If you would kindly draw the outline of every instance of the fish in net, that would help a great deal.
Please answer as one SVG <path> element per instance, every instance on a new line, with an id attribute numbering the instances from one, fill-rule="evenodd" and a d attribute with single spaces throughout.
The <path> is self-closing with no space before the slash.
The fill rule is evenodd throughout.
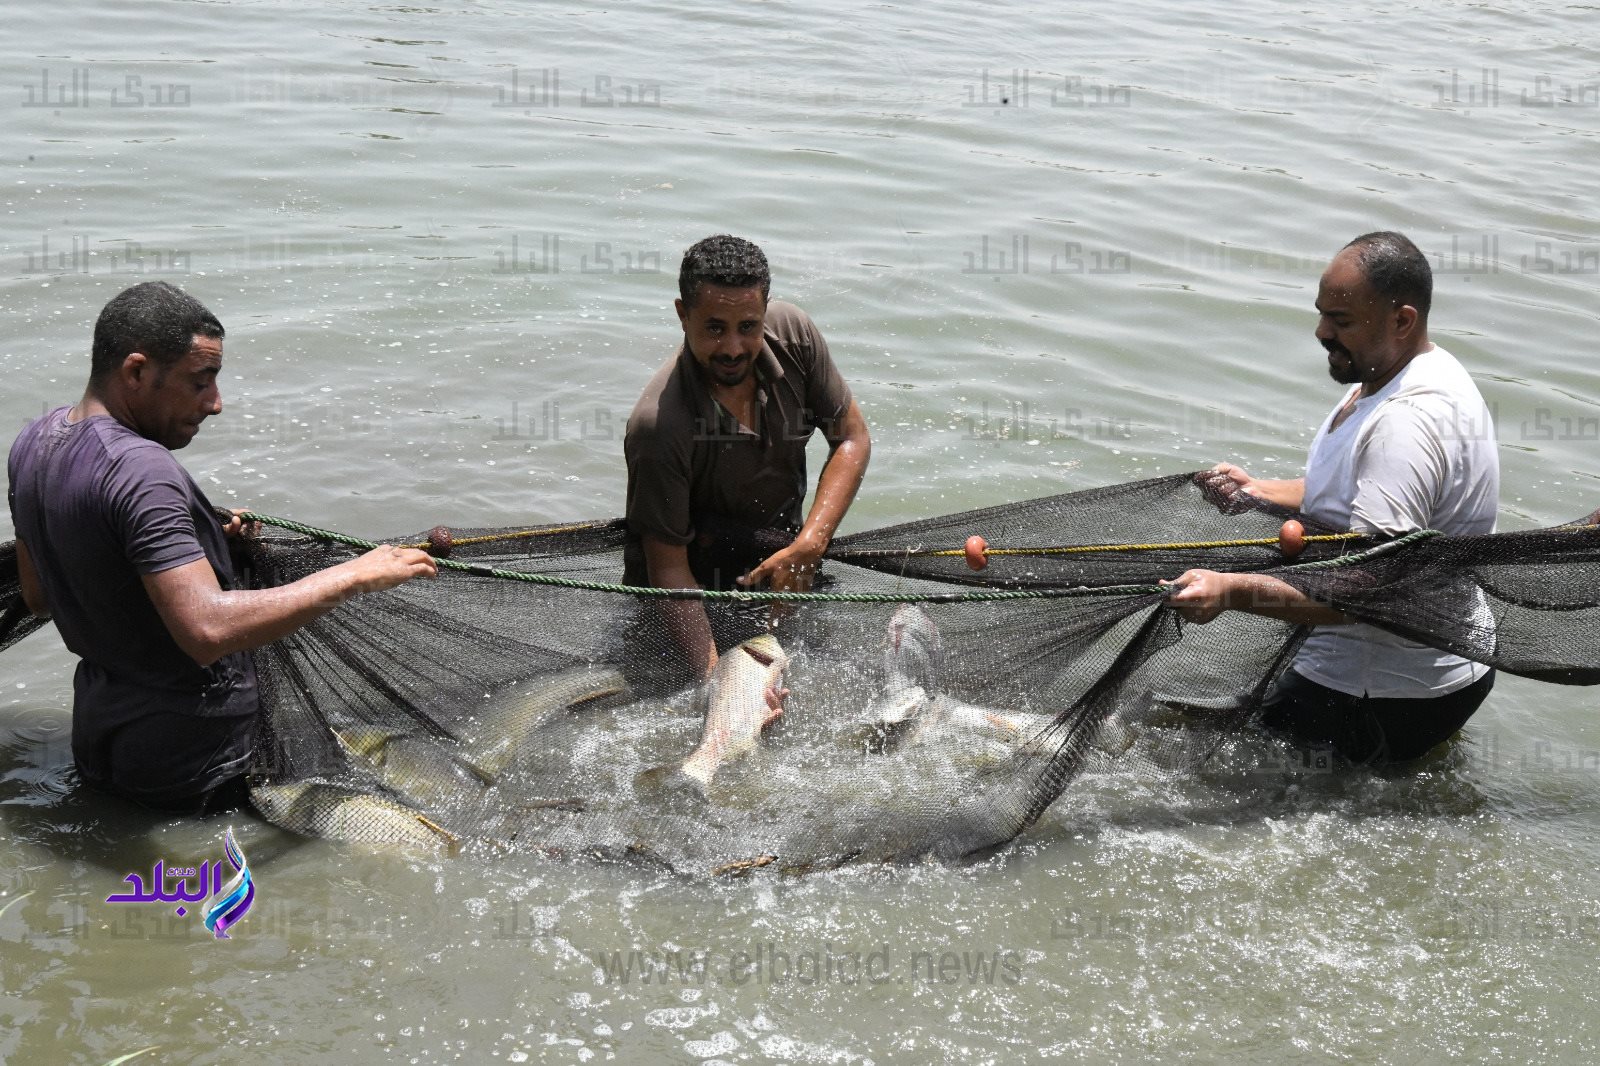
<path id="1" fill-rule="evenodd" d="M 1600 683 L 1600 530 L 1588 525 L 1468 538 L 1419 532 L 1384 544 L 1325 529 L 1273 506 L 1237 507 L 1206 497 L 1202 479 L 1184 474 L 1000 506 L 839 537 L 827 553 L 827 590 L 805 594 L 674 592 L 618 587 L 626 528 L 617 520 L 522 529 L 437 529 L 389 542 L 426 544 L 443 557 L 440 578 L 358 598 L 254 654 L 263 696 L 250 795 L 265 818 L 297 833 L 444 852 L 470 847 L 627 859 L 692 873 L 736 874 L 764 866 L 797 873 L 855 863 L 967 860 L 994 852 L 1025 830 L 1084 772 L 1102 766 L 1167 776 L 1193 773 L 1227 737 L 1247 728 L 1308 629 L 1233 611 L 1202 627 L 1182 621 L 1157 582 L 1193 567 L 1269 573 L 1363 621 L 1509 672 L 1564 684 Z M 274 519 L 245 549 L 244 581 L 253 588 L 283 585 L 348 557 L 367 542 Z M 699 598 L 723 652 L 710 682 L 693 685 L 663 618 L 663 603 Z M 0 552 L 0 604 L 18 600 L 14 556 Z M 1286 517 L 1305 524 L 1304 549 L 1291 557 L 1278 544 Z M 960 544 L 976 531 L 992 546 L 977 570 Z M 743 714 L 745 728 L 728 744 L 715 727 Z M 5 644 L 33 622 L 18 614 Z M 789 689 L 775 716 L 769 689 Z"/>

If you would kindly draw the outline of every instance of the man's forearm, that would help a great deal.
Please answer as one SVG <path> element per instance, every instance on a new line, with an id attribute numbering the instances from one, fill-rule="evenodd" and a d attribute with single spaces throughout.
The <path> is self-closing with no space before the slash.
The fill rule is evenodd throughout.
<path id="1" fill-rule="evenodd" d="M 32 615 L 39 618 L 48 618 L 50 613 L 43 589 L 27 548 L 20 537 L 16 540 L 17 560 L 21 593 L 24 604 Z"/>
<path id="2" fill-rule="evenodd" d="M 283 638 L 327 613 L 356 594 L 353 582 L 336 567 L 307 576 L 287 586 L 266 589 L 230 591 L 218 589 L 204 609 L 213 622 L 206 630 L 208 653 L 213 661 L 235 652 L 250 650 Z"/>
<path id="3" fill-rule="evenodd" d="M 1254 479 L 1249 486 L 1249 493 L 1269 502 L 1298 511 L 1302 508 L 1304 497 L 1304 478 L 1298 479 Z"/>
<path id="4" fill-rule="evenodd" d="M 845 442 L 833 451 L 822 471 L 813 504 L 797 539 L 819 539 L 824 548 L 829 542 L 848 511 L 863 480 L 870 452 L 870 445 L 859 445 L 853 442 Z"/>
<path id="5" fill-rule="evenodd" d="M 664 600 L 659 604 L 668 633 L 683 654 L 684 660 L 696 677 L 707 676 L 715 662 L 715 647 L 707 614 L 701 601 Z"/>
<path id="6" fill-rule="evenodd" d="M 698 677 L 708 674 L 716 658 L 715 646 L 708 618 L 702 601 L 696 600 L 660 600 L 659 605 L 668 634 L 681 651 L 685 660 Z M 683 546 L 671 545 L 646 537 L 643 542 L 649 583 L 656 588 L 700 588 L 688 562 L 687 551 Z"/>
<path id="7" fill-rule="evenodd" d="M 177 645 L 203 668 L 231 653 L 249 650 L 282 638 L 355 595 L 390 588 L 418 576 L 431 576 L 437 572 L 433 559 L 418 549 L 381 546 L 357 558 L 310 575 L 291 584 L 275 588 L 231 591 L 220 588 L 210 561 L 202 558 L 169 570 L 143 576 L 145 589 Z"/>
<path id="8" fill-rule="evenodd" d="M 1325 603 L 1312 599 L 1298 589 L 1276 578 L 1257 574 L 1226 574 L 1227 590 L 1224 600 L 1226 609 L 1241 611 L 1302 625 L 1339 625 L 1352 623 L 1349 616 Z"/>
<path id="9" fill-rule="evenodd" d="M 810 540 L 820 545 L 819 550 L 826 548 L 851 505 L 862 483 L 870 459 L 871 441 L 865 422 L 853 402 L 847 417 L 846 436 L 834 446 L 820 475 L 814 501 L 797 540 Z"/>

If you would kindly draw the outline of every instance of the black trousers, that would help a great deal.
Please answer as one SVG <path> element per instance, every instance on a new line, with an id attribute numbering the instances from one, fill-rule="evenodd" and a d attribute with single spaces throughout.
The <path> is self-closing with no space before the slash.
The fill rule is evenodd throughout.
<path id="1" fill-rule="evenodd" d="M 1291 669 L 1285 673 L 1262 707 L 1262 727 L 1299 745 L 1332 750 L 1339 756 L 1357 765 L 1379 765 L 1416 760 L 1457 732 L 1482 703 L 1494 685 L 1495 671 L 1490 670 L 1474 684 L 1435 698 L 1381 698 L 1349 695 L 1313 682 Z"/>

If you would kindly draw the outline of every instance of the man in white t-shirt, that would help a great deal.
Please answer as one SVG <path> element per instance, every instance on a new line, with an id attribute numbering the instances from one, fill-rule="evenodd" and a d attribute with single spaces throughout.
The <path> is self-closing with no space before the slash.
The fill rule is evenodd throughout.
<path id="1" fill-rule="evenodd" d="M 1396 232 L 1376 232 L 1353 239 L 1333 260 L 1319 281 L 1317 338 L 1327 351 L 1329 372 L 1336 382 L 1353 386 L 1320 427 L 1312 443 L 1304 479 L 1255 479 L 1234 464 L 1219 464 L 1204 484 L 1208 495 L 1226 505 L 1246 504 L 1251 497 L 1295 509 L 1328 526 L 1390 537 L 1425 528 L 1459 536 L 1494 532 L 1499 476 L 1498 454 L 1487 407 L 1470 377 L 1455 358 L 1427 338 L 1432 282 L 1427 260 L 1411 241 Z M 1191 570 L 1176 579 L 1169 602 L 1191 621 L 1206 623 L 1225 610 L 1241 610 L 1315 627 L 1268 701 L 1262 718 L 1267 728 L 1362 764 L 1416 759 L 1460 729 L 1494 685 L 1490 668 L 1361 623 L 1272 577 Z M 1463 612 L 1482 610 L 1482 603 L 1465 603 Z"/>

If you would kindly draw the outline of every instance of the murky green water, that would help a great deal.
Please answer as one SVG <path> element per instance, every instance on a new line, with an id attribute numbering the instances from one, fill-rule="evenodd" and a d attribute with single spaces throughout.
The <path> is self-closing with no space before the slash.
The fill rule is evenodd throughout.
<path id="1" fill-rule="evenodd" d="M 1290 475 L 1335 392 L 1310 333 L 1316 275 L 1340 243 L 1370 228 L 1407 230 L 1436 265 L 1435 336 L 1471 368 L 1499 417 L 1505 529 L 1552 524 L 1595 508 L 1600 389 L 1592 372 L 1600 250 L 1594 195 L 1600 85 L 1593 5 L 1154 5 L 484 3 L 426 6 L 267 2 L 10 5 L 0 57 L 0 421 L 10 428 L 81 391 L 93 314 L 119 288 L 151 276 L 180 280 L 227 324 L 226 410 L 182 456 L 215 499 L 360 533 L 611 516 L 621 511 L 620 429 L 636 393 L 675 341 L 672 274 L 684 246 L 719 229 L 757 239 L 773 258 L 776 291 L 817 318 L 873 426 L 877 450 L 851 529 L 1234 460 Z M 1593 1061 L 1597 1046 L 1594 945 L 1600 921 L 1600 736 L 1592 693 L 1504 679 L 1451 754 L 1404 778 L 1219 769 L 1188 781 L 1086 778 L 1014 849 L 974 869 L 855 870 L 796 881 L 690 884 L 631 869 L 510 855 L 430 863 L 299 839 L 236 817 L 260 894 L 229 944 L 161 905 L 106 905 L 128 871 L 220 858 L 223 823 L 163 822 L 69 788 L 70 659 L 49 631 L 6 654 L 0 690 L 0 1061 L 96 1063 L 152 1047 L 133 1062 L 1008 1061 Z"/>

